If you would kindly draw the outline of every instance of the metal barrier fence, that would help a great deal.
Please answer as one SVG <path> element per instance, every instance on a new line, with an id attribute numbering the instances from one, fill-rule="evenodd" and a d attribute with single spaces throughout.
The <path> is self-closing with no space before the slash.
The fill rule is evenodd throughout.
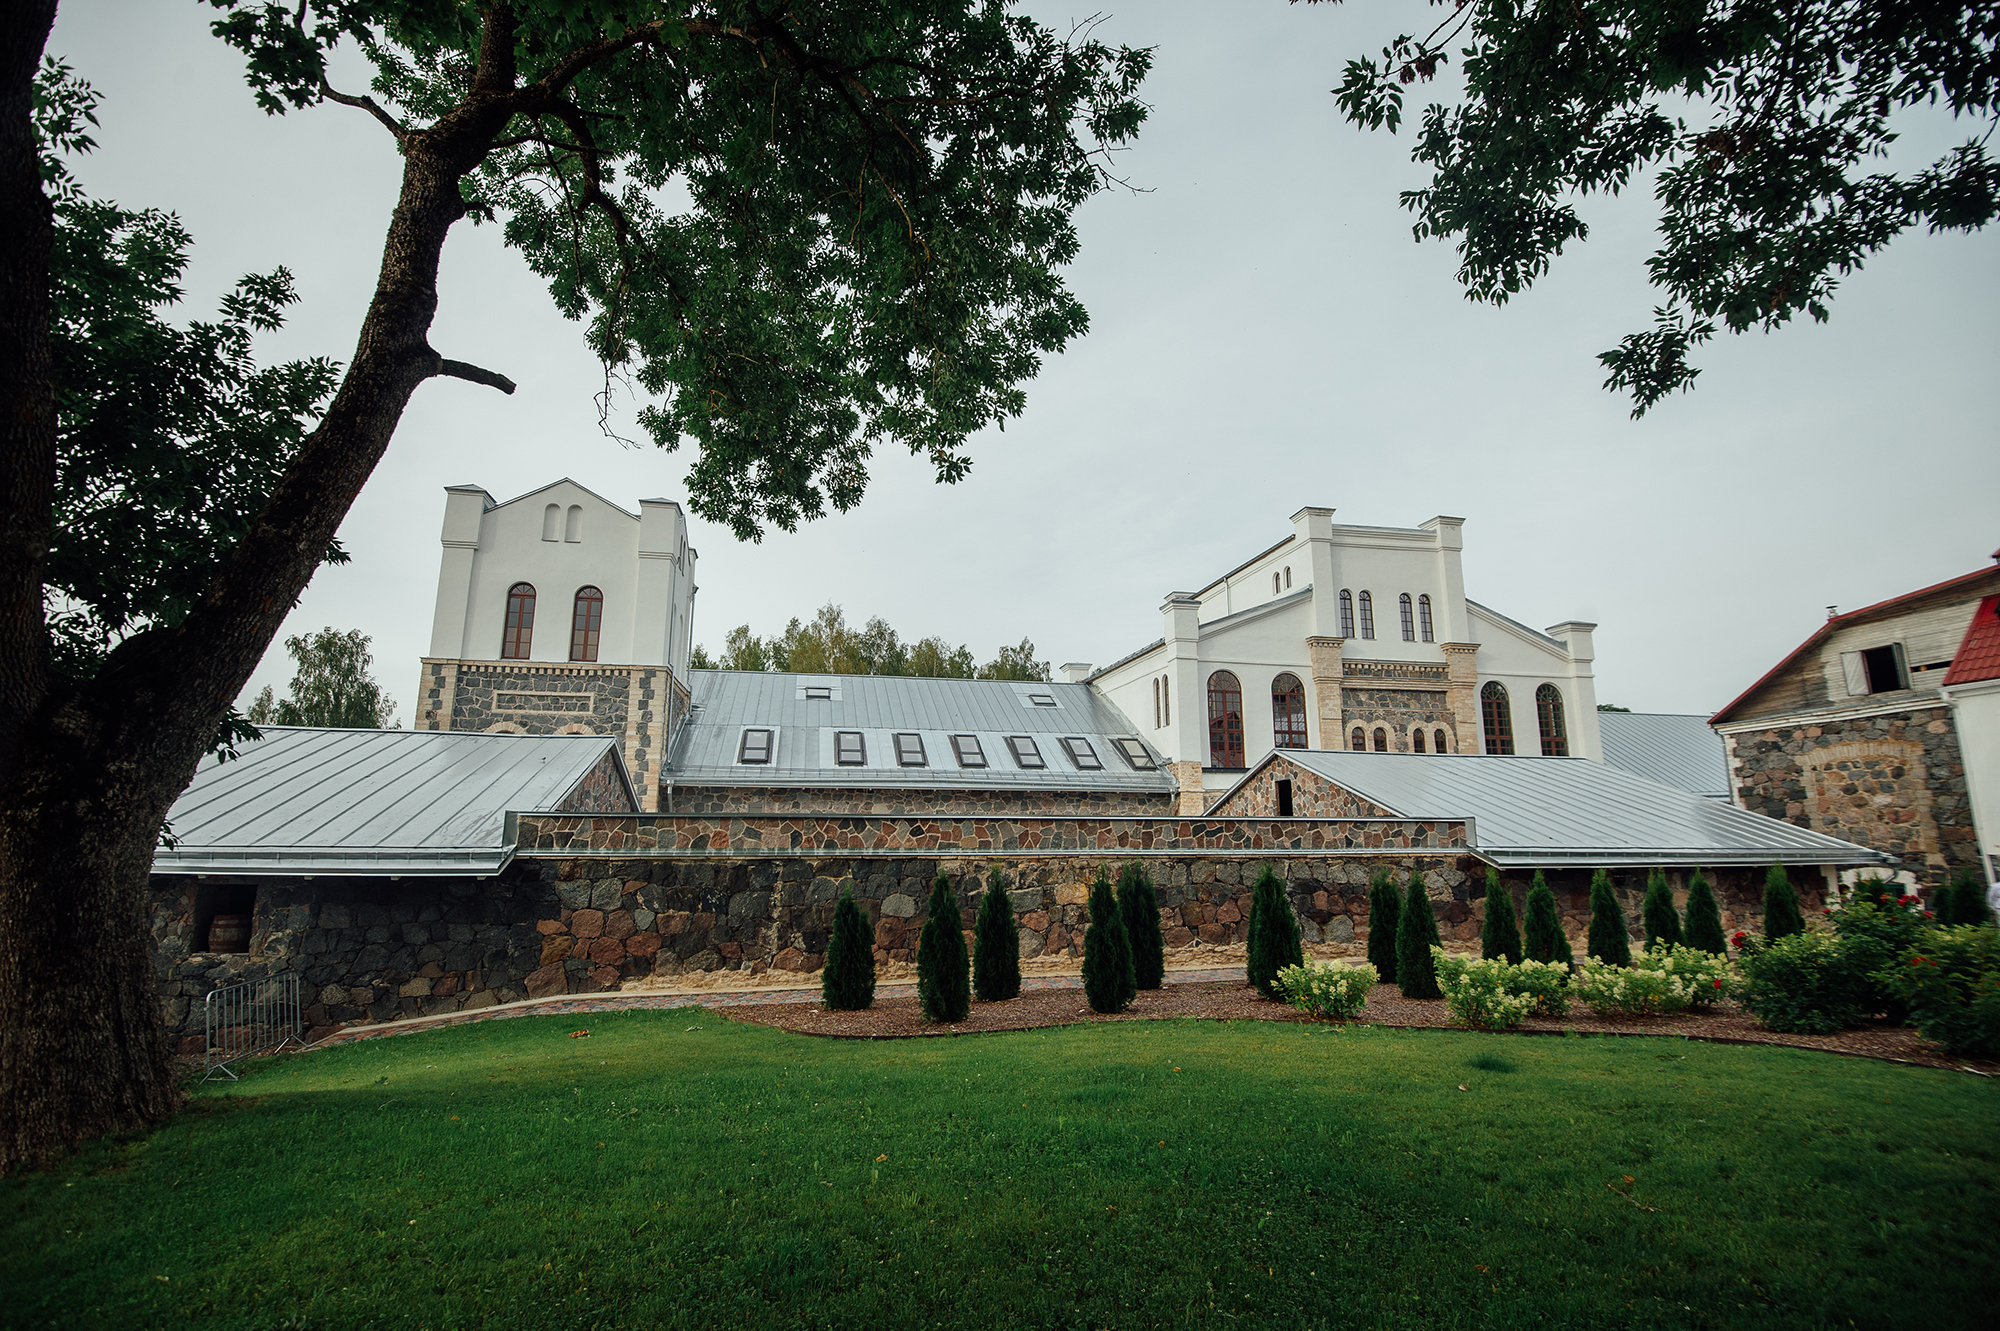
<path id="1" fill-rule="evenodd" d="M 258 1053 L 275 1053 L 289 1043 L 303 1044 L 299 976 L 291 974 L 221 987 L 205 997 L 206 1057 L 204 1081 L 213 1078 L 218 1072 L 236 1079 L 228 1064 Z"/>

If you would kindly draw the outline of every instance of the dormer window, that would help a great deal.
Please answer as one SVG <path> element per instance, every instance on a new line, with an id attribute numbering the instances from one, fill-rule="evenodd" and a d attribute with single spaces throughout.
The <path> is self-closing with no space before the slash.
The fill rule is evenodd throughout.
<path id="1" fill-rule="evenodd" d="M 865 740 L 862 733 L 857 731 L 840 731 L 835 733 L 835 760 L 837 765 L 848 766 L 861 766 L 866 764 Z"/>
<path id="2" fill-rule="evenodd" d="M 743 731 L 739 747 L 738 760 L 739 764 L 767 764 L 771 762 L 773 742 L 773 730 L 766 728 L 747 728 Z"/>
<path id="3" fill-rule="evenodd" d="M 1018 767 L 1025 769 L 1044 769 L 1046 764 L 1034 739 L 1028 736 L 1009 736 L 1006 741 Z"/>
<path id="4" fill-rule="evenodd" d="M 1053 708 L 1058 705 L 1054 696 L 1050 694 L 1033 693 L 1026 696 L 1032 706 Z"/>
<path id="5" fill-rule="evenodd" d="M 806 686 L 804 690 L 804 696 L 806 700 L 832 700 L 832 690 L 830 686 Z"/>
<path id="6" fill-rule="evenodd" d="M 921 736 L 915 733 L 898 733 L 893 737 L 898 765 L 904 767 L 924 767 L 928 765 L 924 746 Z"/>
<path id="7" fill-rule="evenodd" d="M 971 734 L 955 734 L 950 737 L 955 757 L 959 766 L 963 768 L 986 768 L 988 764 L 978 737 Z"/>
<path id="8" fill-rule="evenodd" d="M 1131 767 L 1137 770 L 1156 770 L 1156 765 L 1151 755 L 1143 744 L 1135 737 L 1126 737 L 1113 740 L 1115 746 Z"/>
<path id="9" fill-rule="evenodd" d="M 1103 765 L 1088 740 L 1081 737 L 1065 737 L 1060 742 L 1074 765 L 1080 770 L 1102 770 Z"/>

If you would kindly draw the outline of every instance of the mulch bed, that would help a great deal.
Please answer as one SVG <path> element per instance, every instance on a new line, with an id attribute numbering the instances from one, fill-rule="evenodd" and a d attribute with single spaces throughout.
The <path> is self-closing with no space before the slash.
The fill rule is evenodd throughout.
<path id="1" fill-rule="evenodd" d="M 913 993 L 883 995 L 869 1010 L 836 1013 L 809 1001 L 727 1009 L 728 1018 L 811 1035 L 865 1039 L 933 1037 L 1075 1024 L 1186 1018 L 1304 1023 L 1312 1020 L 1290 1006 L 1266 1001 L 1246 981 L 1171 983 L 1161 990 L 1141 992 L 1125 1013 L 1103 1015 L 1089 1010 L 1080 988 L 1030 991 L 1004 1003 L 973 1003 L 966 1021 L 947 1026 L 925 1022 Z M 2000 1062 L 1950 1058 L 1909 1028 L 1876 1023 L 1826 1036 L 1794 1035 L 1770 1031 L 1731 1005 L 1707 1013 L 1628 1019 L 1601 1018 L 1580 1006 L 1566 1019 L 1530 1019 L 1518 1029 L 1523 1032 L 1669 1036 L 1728 1043 L 1786 1046 L 1992 1075 L 2000 1074 Z M 1401 1028 L 1455 1029 L 1442 1000 L 1411 1000 L 1387 984 L 1374 987 L 1359 1022 Z"/>

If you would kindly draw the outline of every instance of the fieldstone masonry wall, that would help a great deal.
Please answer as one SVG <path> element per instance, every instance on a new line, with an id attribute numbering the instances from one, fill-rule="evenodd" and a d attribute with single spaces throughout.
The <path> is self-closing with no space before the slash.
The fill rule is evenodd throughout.
<path id="1" fill-rule="evenodd" d="M 1281 760 L 1269 763 L 1238 789 L 1217 803 L 1211 814 L 1218 817 L 1279 817 L 1277 783 L 1282 780 L 1291 782 L 1293 817 L 1342 819 L 1395 817 L 1388 811 L 1306 769 Z"/>
<path id="2" fill-rule="evenodd" d="M 928 789 L 828 789 L 698 786 L 673 786 L 669 797 L 672 814 L 720 816 L 821 814 L 879 816 L 925 815 L 1017 817 L 1039 815 L 1164 817 L 1176 813 L 1176 791 L 1164 783 L 1154 792 L 1007 791 Z"/>

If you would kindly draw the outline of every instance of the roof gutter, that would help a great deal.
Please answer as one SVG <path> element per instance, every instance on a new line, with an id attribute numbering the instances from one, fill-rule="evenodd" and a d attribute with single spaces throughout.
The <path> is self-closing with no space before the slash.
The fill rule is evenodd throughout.
<path id="1" fill-rule="evenodd" d="M 460 847 L 425 850 L 410 848 L 382 850 L 292 850 L 274 851 L 253 847 L 205 847 L 198 849 L 156 851 L 151 872 L 164 875 L 242 874 L 307 877 L 486 877 L 499 873 L 515 858 L 513 816 L 509 814 L 507 845 L 499 847 Z"/>

